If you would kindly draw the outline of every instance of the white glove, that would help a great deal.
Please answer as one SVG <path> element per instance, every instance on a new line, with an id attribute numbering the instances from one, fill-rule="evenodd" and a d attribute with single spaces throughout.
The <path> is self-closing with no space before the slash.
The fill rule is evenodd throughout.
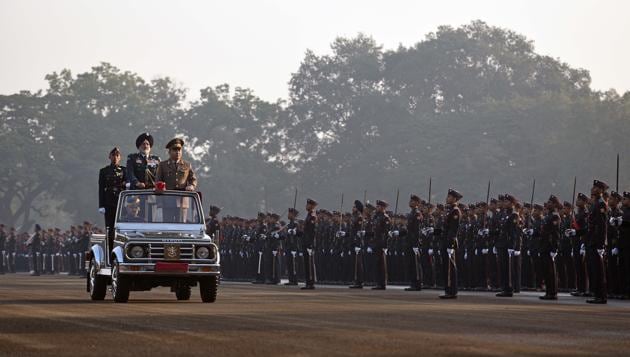
<path id="1" fill-rule="evenodd" d="M 486 228 L 482 230 L 482 233 L 484 236 L 488 236 L 489 234 L 489 230 L 490 229 Z"/>
<path id="2" fill-rule="evenodd" d="M 514 256 L 518 257 L 519 256 L 521 255 L 521 251 L 517 250 L 514 250 L 513 252 Z"/>
<path id="3" fill-rule="evenodd" d="M 361 248 L 360 247 L 356 247 L 354 248 L 355 254 L 359 254 L 361 252 Z"/>
<path id="4" fill-rule="evenodd" d="M 292 229 L 288 229 L 288 231 L 287 232 L 291 235 L 296 235 L 296 229 L 294 228 Z"/>
<path id="5" fill-rule="evenodd" d="M 98 210 L 99 213 L 101 214 L 105 214 L 105 209 L 104 207 L 100 207 Z"/>
<path id="6" fill-rule="evenodd" d="M 415 255 L 418 255 L 419 253 L 419 249 L 418 247 L 414 247 L 412 248 Z"/>
<path id="7" fill-rule="evenodd" d="M 617 249 L 616 247 L 611 250 L 611 254 L 614 256 L 617 256 L 619 253 L 618 247 Z"/>
<path id="8" fill-rule="evenodd" d="M 449 257 L 453 256 L 454 253 L 454 249 L 450 248 L 448 250 L 447 248 L 447 253 L 449 256 Z"/>
<path id="9" fill-rule="evenodd" d="M 478 249 L 474 249 L 474 254 L 475 256 L 479 255 L 479 253 Z"/>
<path id="10" fill-rule="evenodd" d="M 367 253 L 372 253 L 373 251 L 371 247 L 368 247 L 367 249 Z"/>
<path id="11" fill-rule="evenodd" d="M 566 229 L 564 233 L 566 237 L 571 237 L 576 235 L 576 230 L 574 229 Z"/>
<path id="12" fill-rule="evenodd" d="M 603 249 L 598 249 L 597 251 L 601 258 L 602 257 L 603 257 L 605 250 Z"/>
<path id="13" fill-rule="evenodd" d="M 243 238 L 245 241 L 249 241 L 250 239 L 251 238 L 247 235 L 244 235 Z"/>
<path id="14" fill-rule="evenodd" d="M 617 225 L 620 226 L 623 224 L 623 216 L 619 216 L 618 218 L 617 216 Z"/>
<path id="15" fill-rule="evenodd" d="M 346 236 L 346 232 L 344 231 L 340 231 L 338 232 L 339 236 L 340 237 L 344 237 Z"/>
<path id="16" fill-rule="evenodd" d="M 296 257 L 297 253 L 297 251 L 291 251 L 291 255 L 294 257 Z"/>
<path id="17" fill-rule="evenodd" d="M 555 260 L 555 258 L 557 255 L 557 253 L 555 252 L 550 252 L 550 258 L 551 256 L 552 260 Z"/>
<path id="18" fill-rule="evenodd" d="M 485 255 L 487 255 L 489 253 L 489 249 L 485 248 L 482 249 L 482 254 Z"/>
<path id="19" fill-rule="evenodd" d="M 526 235 L 531 237 L 532 235 L 533 237 L 534 231 L 534 230 L 530 228 L 529 229 L 525 229 L 524 232 Z"/>
<path id="20" fill-rule="evenodd" d="M 130 189 L 131 185 L 130 181 L 129 183 L 128 181 L 125 185 L 125 186 L 126 189 Z"/>
<path id="21" fill-rule="evenodd" d="M 464 257 L 465 260 L 467 260 L 468 256 L 467 252 L 465 252 Z"/>
<path id="22" fill-rule="evenodd" d="M 514 250 L 512 249 L 508 249 L 508 254 L 509 256 L 513 256 L 514 254 Z"/>
<path id="23" fill-rule="evenodd" d="M 277 255 L 278 251 L 277 250 L 273 250 L 272 253 L 273 256 L 275 257 Z"/>
<path id="24" fill-rule="evenodd" d="M 358 231 L 357 234 L 358 237 L 361 238 L 365 236 L 365 230 L 360 230 L 362 231 Z"/>
<path id="25" fill-rule="evenodd" d="M 496 255 L 497 254 L 497 250 L 496 247 L 493 247 L 492 251 L 494 255 L 495 254 Z"/>
<path id="26" fill-rule="evenodd" d="M 531 256 L 531 251 L 529 250 L 527 250 L 527 256 Z"/>
<path id="27" fill-rule="evenodd" d="M 266 239 L 266 235 L 265 234 L 261 234 L 259 237 L 262 239 Z"/>
<path id="28" fill-rule="evenodd" d="M 273 238 L 278 239 L 279 239 L 280 236 L 279 233 L 278 234 L 277 232 L 273 234 Z"/>
<path id="29" fill-rule="evenodd" d="M 434 253 L 433 249 L 428 249 L 428 252 L 429 256 L 432 256 Z"/>
<path id="30" fill-rule="evenodd" d="M 399 231 L 395 230 L 388 232 L 388 236 L 391 238 L 393 237 L 397 237 L 399 235 Z"/>

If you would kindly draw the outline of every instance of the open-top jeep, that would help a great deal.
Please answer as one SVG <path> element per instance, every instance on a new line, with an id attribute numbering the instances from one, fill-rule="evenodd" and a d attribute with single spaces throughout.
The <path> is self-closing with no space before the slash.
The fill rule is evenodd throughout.
<path id="1" fill-rule="evenodd" d="M 212 238 L 205 234 L 205 224 L 199 195 L 194 192 L 172 191 L 134 190 L 122 192 L 119 198 L 114 229 L 109 236 L 105 234 L 92 234 L 90 243 L 91 247 L 86 257 L 88 268 L 87 289 L 92 300 L 103 300 L 107 290 L 107 285 L 111 284 L 112 297 L 115 302 L 126 302 L 131 291 L 145 291 L 160 286 L 170 287 L 175 294 L 178 300 L 189 300 L 191 293 L 191 287 L 199 285 L 202 302 L 215 302 L 220 272 L 220 258 L 217 247 Z"/>

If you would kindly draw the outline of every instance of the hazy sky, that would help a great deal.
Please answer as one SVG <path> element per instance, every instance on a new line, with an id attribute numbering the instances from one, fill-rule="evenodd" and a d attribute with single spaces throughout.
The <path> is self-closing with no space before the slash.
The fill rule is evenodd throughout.
<path id="1" fill-rule="evenodd" d="M 441 25 L 460 26 L 478 18 L 490 24 L 514 30 L 534 40 L 537 52 L 557 57 L 575 67 L 587 68 L 591 73 L 593 88 L 604 90 L 614 88 L 620 92 L 630 91 L 630 1 L 619 0 L 527 1 L 490 0 L 432 1 L 355 0 L 267 1 L 163 1 L 13 0 L 0 0 L 0 94 L 14 93 L 22 89 L 34 90 L 46 87 L 44 75 L 68 67 L 75 74 L 85 71 L 104 60 L 122 69 L 137 72 L 146 79 L 168 75 L 189 89 L 189 98 L 197 98 L 199 89 L 224 83 L 251 88 L 261 97 L 268 100 L 287 97 L 289 77 L 297 69 L 307 48 L 319 54 L 330 53 L 330 43 L 338 36 L 353 36 L 360 32 L 370 35 L 387 50 L 401 45 L 410 46 Z"/>

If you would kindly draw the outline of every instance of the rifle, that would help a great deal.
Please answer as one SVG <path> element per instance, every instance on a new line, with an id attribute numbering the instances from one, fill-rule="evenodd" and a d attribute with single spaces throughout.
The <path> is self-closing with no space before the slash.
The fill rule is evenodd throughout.
<path id="1" fill-rule="evenodd" d="M 397 214 L 399 199 L 399 189 L 397 189 L 397 193 L 395 207 L 394 216 L 398 215 Z"/>
<path id="2" fill-rule="evenodd" d="M 432 183 L 432 179 L 431 176 L 429 182 L 428 199 L 428 203 L 430 206 L 431 202 L 431 197 Z"/>
<path id="3" fill-rule="evenodd" d="M 488 210 L 488 209 L 490 194 L 491 180 L 489 180 L 488 183 L 486 199 L 486 210 Z M 487 216 L 488 212 L 486 211 L 483 218 L 483 226 L 484 230 L 486 228 L 487 220 Z"/>
<path id="4" fill-rule="evenodd" d="M 532 220 L 533 216 L 533 205 L 535 189 L 536 180 L 535 179 L 533 180 L 532 193 L 530 203 L 530 210 L 528 219 L 527 224 L 527 228 L 530 228 L 530 224 Z"/>
<path id="5" fill-rule="evenodd" d="M 298 191 L 297 186 L 295 189 L 294 200 L 293 207 L 294 211 L 296 209 L 296 205 L 297 201 Z"/>
<path id="6" fill-rule="evenodd" d="M 340 232 L 342 228 L 343 216 L 343 207 L 344 195 L 342 192 L 341 198 L 340 211 L 339 215 L 340 214 L 339 230 Z"/>
<path id="7" fill-rule="evenodd" d="M 574 183 L 573 188 L 571 212 L 572 223 L 574 222 L 575 218 L 575 211 L 574 207 L 575 203 L 576 185 L 577 181 L 577 177 L 575 175 L 574 179 Z"/>
<path id="8" fill-rule="evenodd" d="M 617 154 L 616 167 L 616 192 L 619 192 L 619 166 L 620 158 L 619 154 Z"/>

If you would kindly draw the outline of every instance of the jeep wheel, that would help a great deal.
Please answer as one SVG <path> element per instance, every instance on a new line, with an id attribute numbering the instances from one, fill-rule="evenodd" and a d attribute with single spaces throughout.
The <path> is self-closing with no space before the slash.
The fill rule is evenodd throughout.
<path id="1" fill-rule="evenodd" d="M 199 279 L 199 285 L 201 298 L 204 303 L 212 303 L 216 301 L 218 281 L 218 276 L 210 276 L 208 277 L 203 277 Z"/>
<path id="2" fill-rule="evenodd" d="M 184 287 L 181 287 L 177 288 L 175 292 L 177 300 L 189 300 L 191 296 L 191 288 L 188 286 Z"/>
<path id="3" fill-rule="evenodd" d="M 107 280 L 105 276 L 98 275 L 94 258 L 91 258 L 89 265 L 89 270 L 87 279 L 88 283 L 88 291 L 90 294 L 91 300 L 102 300 L 105 298 L 107 285 Z"/>
<path id="4" fill-rule="evenodd" d="M 112 296 L 115 302 L 122 303 L 126 303 L 128 300 L 130 291 L 130 287 L 129 278 L 124 276 L 120 274 L 120 269 L 118 261 L 114 259 L 111 278 L 112 280 Z"/>

